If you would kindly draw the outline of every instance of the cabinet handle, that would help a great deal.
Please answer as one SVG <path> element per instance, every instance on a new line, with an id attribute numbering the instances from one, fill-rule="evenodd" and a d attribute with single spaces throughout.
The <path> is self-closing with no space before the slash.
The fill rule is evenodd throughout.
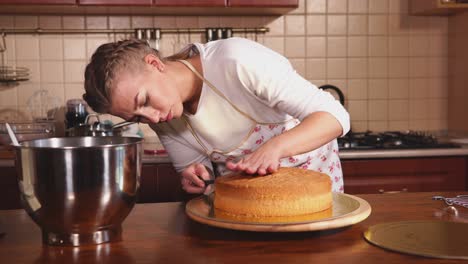
<path id="1" fill-rule="evenodd" d="M 385 191 L 384 189 L 380 189 L 378 190 L 380 194 L 392 194 L 399 193 L 408 192 L 408 189 L 406 188 L 404 188 L 399 191 Z"/>

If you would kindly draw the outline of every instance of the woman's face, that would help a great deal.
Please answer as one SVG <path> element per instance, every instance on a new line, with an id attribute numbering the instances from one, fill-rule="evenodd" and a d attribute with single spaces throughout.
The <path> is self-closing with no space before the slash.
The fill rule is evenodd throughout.
<path id="1" fill-rule="evenodd" d="M 129 72 L 120 74 L 112 94 L 112 105 L 111 114 L 118 116 L 126 120 L 136 121 L 146 123 L 156 123 L 168 121 L 174 118 L 179 118 L 183 112 L 183 105 L 177 88 L 174 81 L 167 77 L 164 70 L 152 64 L 146 64 L 146 70 L 137 72 Z"/>

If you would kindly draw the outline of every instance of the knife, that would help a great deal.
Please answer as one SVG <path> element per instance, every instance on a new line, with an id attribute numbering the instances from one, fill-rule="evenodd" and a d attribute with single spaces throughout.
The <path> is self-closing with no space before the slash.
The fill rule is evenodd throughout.
<path id="1" fill-rule="evenodd" d="M 204 182 L 205 186 L 207 186 L 213 184 L 214 184 L 215 180 L 201 180 Z"/>

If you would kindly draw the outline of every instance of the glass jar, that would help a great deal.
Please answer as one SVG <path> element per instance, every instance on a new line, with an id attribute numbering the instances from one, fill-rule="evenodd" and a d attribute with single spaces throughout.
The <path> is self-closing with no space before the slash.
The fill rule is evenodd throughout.
<path id="1" fill-rule="evenodd" d="M 85 124 L 86 118 L 88 115 L 87 107 L 87 103 L 84 100 L 80 99 L 71 99 L 67 101 L 66 105 L 67 111 L 65 115 L 65 125 L 66 129 L 68 129 L 79 126 L 80 125 Z"/>

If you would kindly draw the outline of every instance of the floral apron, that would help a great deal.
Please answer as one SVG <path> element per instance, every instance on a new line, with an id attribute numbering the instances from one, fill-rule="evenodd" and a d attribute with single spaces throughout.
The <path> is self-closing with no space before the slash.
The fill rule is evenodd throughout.
<path id="1" fill-rule="evenodd" d="M 190 63 L 184 60 L 179 60 L 184 64 L 211 88 L 217 94 L 229 104 L 237 112 L 243 117 L 251 120 L 252 126 L 248 134 L 240 144 L 228 150 L 223 150 L 211 149 L 206 146 L 201 139 L 186 117 L 183 118 L 186 122 L 189 129 L 197 141 L 207 154 L 214 165 L 215 174 L 220 175 L 224 175 L 231 172 L 224 166 L 227 161 L 235 161 L 254 151 L 265 142 L 274 137 L 297 126 L 300 122 L 296 119 L 291 119 L 283 122 L 275 123 L 269 123 L 259 122 L 238 108 L 232 103 L 213 85 L 200 74 L 196 70 Z M 329 175 L 332 181 L 332 191 L 337 192 L 344 192 L 341 164 L 339 157 L 337 140 L 336 139 L 318 148 L 306 153 L 296 155 L 280 159 L 280 167 L 296 167 L 321 172 Z"/>

